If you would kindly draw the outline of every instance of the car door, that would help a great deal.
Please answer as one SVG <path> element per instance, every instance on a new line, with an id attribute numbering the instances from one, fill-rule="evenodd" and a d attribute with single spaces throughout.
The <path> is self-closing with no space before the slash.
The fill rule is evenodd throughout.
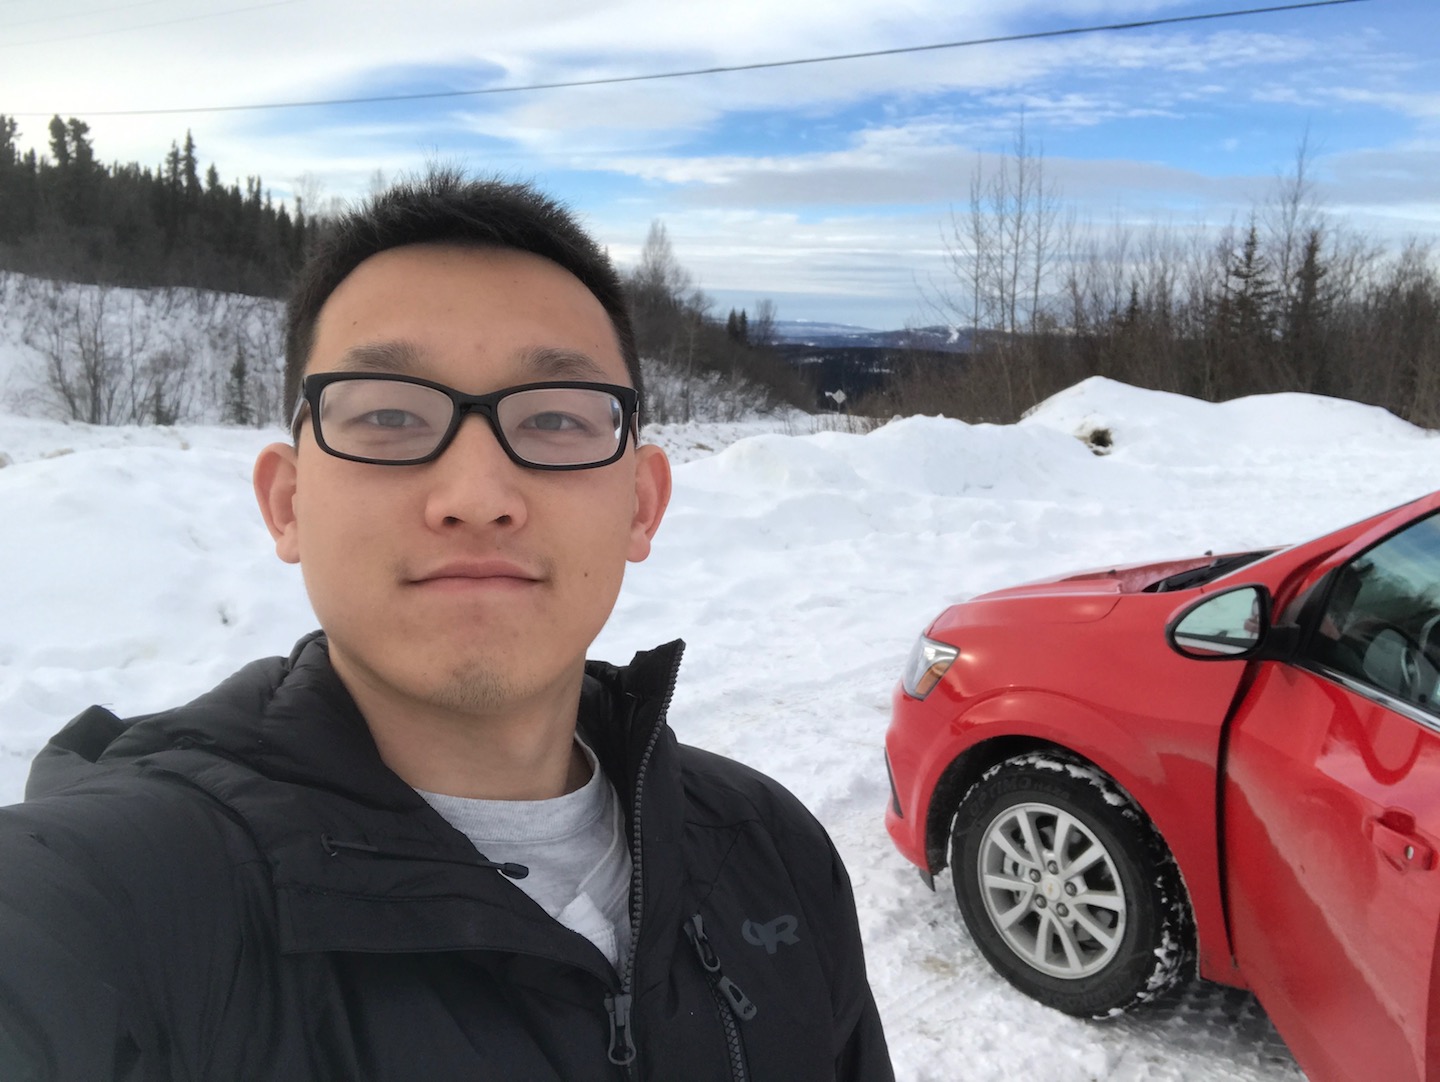
<path id="1" fill-rule="evenodd" d="M 1231 723 L 1224 769 L 1222 837 L 1233 947 L 1237 963 L 1312 1081 L 1379 1079 L 1396 1082 L 1440 1078 L 1440 1050 L 1430 1048 L 1436 1012 L 1436 948 L 1440 906 L 1440 515 L 1431 514 L 1347 556 L 1321 583 L 1326 595 L 1308 606 L 1300 656 L 1292 662 L 1262 662 Z"/>

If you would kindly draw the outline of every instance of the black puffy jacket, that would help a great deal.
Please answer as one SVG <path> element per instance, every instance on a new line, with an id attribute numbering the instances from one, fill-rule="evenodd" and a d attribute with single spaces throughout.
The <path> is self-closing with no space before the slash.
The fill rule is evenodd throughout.
<path id="1" fill-rule="evenodd" d="M 680 643 L 638 655 L 629 667 L 588 666 L 580 728 L 627 807 L 634 867 L 631 897 L 634 946 L 619 975 L 592 944 L 554 922 L 384 765 L 318 634 L 302 641 L 290 658 L 255 662 L 188 706 L 126 724 L 98 707 L 85 712 L 55 737 L 33 767 L 25 803 L 0 811 L 0 1079 L 127 1080 L 499 1080 L 522 1082 L 641 1079 L 665 1082 L 888 1080 L 893 1076 L 865 972 L 849 880 L 822 827 L 777 784 L 734 762 L 678 744 L 663 718 L 679 663 Z"/>

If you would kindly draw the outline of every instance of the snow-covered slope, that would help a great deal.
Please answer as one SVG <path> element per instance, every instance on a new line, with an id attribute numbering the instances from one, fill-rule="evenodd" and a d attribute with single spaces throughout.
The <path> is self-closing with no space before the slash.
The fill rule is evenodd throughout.
<path id="1" fill-rule="evenodd" d="M 72 387 L 89 385 L 80 372 L 103 373 L 88 381 L 104 389 L 107 401 L 100 420 L 153 419 L 157 392 L 170 418 L 217 422 L 235 413 L 226 413 L 227 386 L 238 359 L 244 364 L 244 401 L 255 417 L 267 418 L 279 415 L 283 335 L 280 302 L 269 299 L 183 288 L 120 288 L 48 280 L 0 270 L 0 410 L 12 409 L 30 416 L 72 417 L 55 387 L 67 381 Z"/>
<path id="2" fill-rule="evenodd" d="M 0 409 L 35 417 L 97 419 L 108 424 L 155 421 L 157 399 L 169 421 L 211 423 L 240 419 L 237 392 L 250 418 L 262 424 L 280 417 L 283 376 L 283 304 L 276 300 L 182 288 L 123 288 L 53 281 L 0 270 Z M 645 417 L 663 420 L 683 418 L 701 422 L 730 422 L 774 412 L 771 394 L 738 376 L 708 372 L 687 373 L 648 359 L 644 360 Z M 237 360 L 244 366 L 237 385 Z"/>
<path id="3" fill-rule="evenodd" d="M 871 970 L 901 1080 L 1296 1080 L 1301 1076 L 1249 999 L 1199 988 L 1183 1010 L 1100 1025 L 1069 1020 L 1020 997 L 986 967 L 958 921 L 946 875 L 933 895 L 891 847 L 881 821 L 887 794 L 881 751 L 891 689 L 914 636 L 944 604 L 980 591 L 1073 568 L 1299 540 L 1430 490 L 1440 477 L 1440 441 L 1377 410 L 1310 396 L 1274 396 L 1214 405 L 1091 379 L 1043 404 L 1018 426 L 974 426 L 930 417 L 895 421 L 867 435 L 805 431 L 800 422 L 668 426 L 652 432 L 677 458 L 675 498 L 651 559 L 633 569 L 595 655 L 616 659 L 679 635 L 690 643 L 671 718 L 682 739 L 749 761 L 789 785 L 831 829 L 853 873 Z M 27 760 L 70 715 L 96 701 L 128 714 L 164 707 L 201 691 L 253 656 L 282 652 L 313 623 L 297 572 L 275 560 L 248 491 L 253 452 L 279 434 L 222 428 L 100 429 L 0 416 L 0 572 L 0 804 L 20 798 Z M 1076 435 L 1104 428 L 1112 436 L 1109 454 L 1097 457 Z"/>

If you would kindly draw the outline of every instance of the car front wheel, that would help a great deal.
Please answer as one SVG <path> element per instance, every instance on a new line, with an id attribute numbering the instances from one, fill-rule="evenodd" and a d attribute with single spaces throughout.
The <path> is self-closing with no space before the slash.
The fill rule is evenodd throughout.
<path id="1" fill-rule="evenodd" d="M 1176 865 L 1158 834 L 1127 794 L 1095 767 L 1060 753 L 1030 753 L 1003 762 L 989 769 L 963 798 L 952 830 L 952 868 L 958 904 L 974 941 L 992 965 L 1017 988 L 1048 1006 L 1080 1017 L 1104 1017 L 1162 996 L 1183 976 L 1190 956 L 1188 908 Z"/>

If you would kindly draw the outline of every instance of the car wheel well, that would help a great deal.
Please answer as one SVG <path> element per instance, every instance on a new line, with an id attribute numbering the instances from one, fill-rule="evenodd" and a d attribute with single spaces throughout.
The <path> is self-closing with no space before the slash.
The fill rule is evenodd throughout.
<path id="1" fill-rule="evenodd" d="M 1073 756 L 1069 750 L 1045 740 L 1022 736 L 1005 736 L 992 739 L 973 747 L 956 757 L 945 770 L 934 788 L 927 812 L 926 833 L 926 858 L 930 873 L 936 874 L 948 864 L 951 829 L 955 815 L 964 796 L 989 768 L 1003 761 L 1028 752 L 1050 750 Z"/>

